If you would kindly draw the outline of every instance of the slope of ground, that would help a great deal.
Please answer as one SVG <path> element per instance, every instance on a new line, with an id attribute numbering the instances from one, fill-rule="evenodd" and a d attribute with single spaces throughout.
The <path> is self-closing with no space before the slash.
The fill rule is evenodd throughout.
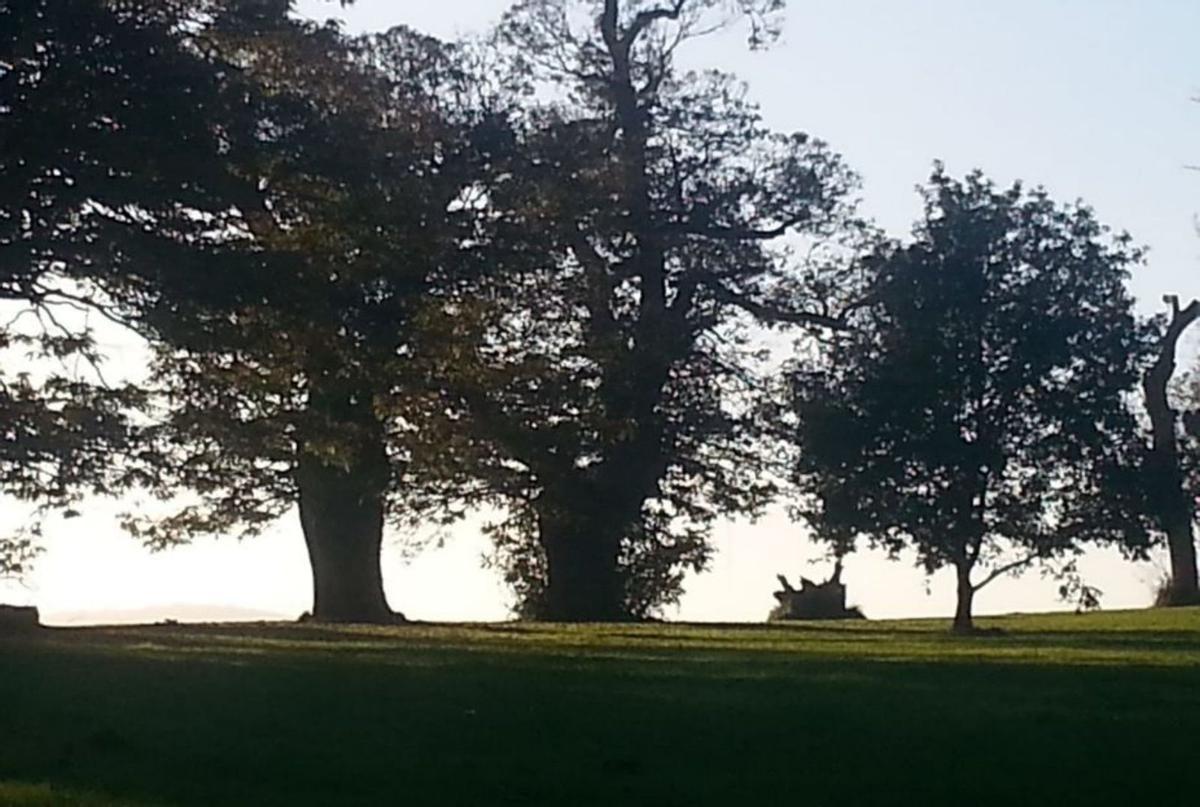
<path id="1" fill-rule="evenodd" d="M 1187 803 L 1200 723 L 1200 609 L 1029 616 L 980 620 L 1007 633 L 973 639 L 949 636 L 944 623 L 926 621 L 719 627 L 678 625 L 594 626 L 511 625 L 332 628 L 311 625 L 165 626 L 50 630 L 35 638 L 0 642 L 0 804 L 134 805 L 617 804 L 1084 804 Z"/>

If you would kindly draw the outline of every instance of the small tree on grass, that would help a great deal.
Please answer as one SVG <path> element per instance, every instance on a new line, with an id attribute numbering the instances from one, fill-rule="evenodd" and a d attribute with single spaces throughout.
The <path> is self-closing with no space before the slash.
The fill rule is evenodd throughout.
<path id="1" fill-rule="evenodd" d="M 925 215 L 908 244 L 882 244 L 862 265 L 870 306 L 861 312 L 860 330 L 838 339 L 819 368 L 792 371 L 800 453 L 794 473 L 806 503 L 800 510 L 822 536 L 844 547 L 847 537 L 863 536 L 894 554 L 911 547 L 928 573 L 950 566 L 958 576 L 954 631 L 971 632 L 974 595 L 989 582 L 1043 560 L 1068 559 L 1086 541 L 1118 541 L 1135 551 L 1145 549 L 1146 536 L 1105 491 L 1121 479 L 1122 453 L 1132 445 L 1135 426 L 1124 397 L 1136 384 L 1145 342 L 1133 315 L 1125 281 L 1142 254 L 1124 235 L 1110 236 L 1085 206 L 1056 206 L 1042 190 L 999 189 L 976 172 L 960 182 L 937 167 L 925 192 Z"/>

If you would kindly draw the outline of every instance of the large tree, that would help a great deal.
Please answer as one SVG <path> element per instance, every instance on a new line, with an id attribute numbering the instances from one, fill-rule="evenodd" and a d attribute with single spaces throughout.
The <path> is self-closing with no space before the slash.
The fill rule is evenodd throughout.
<path id="1" fill-rule="evenodd" d="M 830 237 L 842 226 L 854 178 L 822 143 L 806 135 L 771 133 L 739 83 L 720 72 L 691 73 L 675 67 L 675 53 L 704 32 L 745 20 L 756 43 L 767 40 L 777 24 L 780 1 L 529 0 L 518 4 L 501 23 L 501 37 L 542 101 L 527 108 L 512 169 L 495 177 L 485 200 L 504 237 L 497 259 L 517 267 L 473 299 L 478 330 L 455 341 L 473 348 L 449 365 L 470 427 L 494 450 L 485 476 L 503 495 L 512 517 L 497 527 L 498 554 L 528 616 L 561 620 L 613 620 L 644 616 L 678 596 L 684 571 L 706 566 L 711 525 L 722 516 L 756 512 L 774 493 L 757 437 L 755 357 L 748 327 L 757 320 L 821 327 L 838 325 L 819 303 L 786 292 L 793 282 L 786 245 Z"/>
<path id="2" fill-rule="evenodd" d="M 804 509 L 818 537 L 844 545 L 860 535 L 894 553 L 912 548 L 927 572 L 951 566 L 957 579 L 956 631 L 971 631 L 974 595 L 991 581 L 1041 560 L 1068 557 L 1085 541 L 1114 541 L 1137 552 L 1146 549 L 1147 535 L 1138 525 L 1137 512 L 1118 508 L 1120 483 L 1128 485 L 1128 453 L 1137 432 L 1125 399 L 1137 383 L 1146 345 L 1125 282 L 1142 255 L 1125 236 L 1110 236 L 1085 206 L 1057 206 L 1041 190 L 999 189 L 977 173 L 959 181 L 937 169 L 924 191 L 926 213 L 907 244 L 883 244 L 863 261 L 865 299 L 856 330 L 834 345 L 819 368 L 797 369 L 793 376 L 799 448 L 795 477 L 807 500 Z"/>
<path id="3" fill-rule="evenodd" d="M 5 171 L 17 181 L 9 224 L 38 271 L 22 290 L 93 309 L 145 337 L 153 348 L 153 374 L 140 393 L 153 420 L 140 426 L 137 445 L 126 443 L 119 483 L 146 486 L 163 499 L 191 498 L 166 518 L 147 510 L 130 516 L 129 527 L 153 547 L 168 546 L 201 533 L 251 535 L 298 503 L 313 566 L 315 615 L 325 619 L 376 621 L 393 618 L 383 593 L 379 557 L 385 520 L 429 492 L 415 469 L 431 440 L 420 413 L 439 411 L 415 361 L 414 327 L 432 286 L 457 272 L 456 240 L 449 233 L 461 215 L 462 168 L 479 148 L 445 112 L 460 108 L 461 78 L 441 44 L 401 30 L 369 41 L 346 38 L 337 28 L 293 20 L 286 0 L 206 0 L 138 3 L 77 0 L 67 4 L 35 3 L 10 11 L 15 53 L 6 63 L 15 93 L 7 104 Z M 32 264 L 8 249 L 18 272 Z"/>
<path id="4" fill-rule="evenodd" d="M 131 518 L 129 526 L 152 545 L 165 546 L 201 533 L 251 535 L 297 506 L 313 572 L 314 618 L 336 621 L 389 621 L 395 618 L 384 593 L 380 557 L 387 524 L 411 524 L 460 491 L 462 467 L 452 465 L 440 392 L 420 360 L 437 321 L 449 313 L 437 300 L 478 262 L 466 242 L 475 214 L 462 200 L 472 167 L 488 148 L 486 135 L 472 136 L 479 108 L 461 103 L 465 88 L 451 49 L 405 30 L 353 41 L 332 30 L 285 21 L 270 29 L 221 29 L 214 46 L 231 48 L 259 87 L 268 88 L 255 114 L 258 137 L 243 150 L 230 148 L 231 159 L 253 194 L 238 205 L 238 220 L 217 242 L 244 262 L 246 272 L 181 319 L 172 294 L 166 310 L 149 312 L 160 339 L 152 378 L 171 415 L 151 432 L 161 495 L 189 489 L 200 498 L 164 519 Z"/>

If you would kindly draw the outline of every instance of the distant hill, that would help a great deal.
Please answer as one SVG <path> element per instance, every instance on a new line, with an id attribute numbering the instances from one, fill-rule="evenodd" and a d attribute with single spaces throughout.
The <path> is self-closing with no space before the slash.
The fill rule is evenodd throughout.
<path id="1" fill-rule="evenodd" d="M 170 604 L 127 609 L 104 609 L 69 611 L 42 611 L 41 618 L 44 625 L 52 626 L 117 625 L 140 624 L 151 624 L 169 619 L 183 623 L 218 622 L 285 621 L 295 619 L 298 615 L 226 605 L 186 604 Z"/>

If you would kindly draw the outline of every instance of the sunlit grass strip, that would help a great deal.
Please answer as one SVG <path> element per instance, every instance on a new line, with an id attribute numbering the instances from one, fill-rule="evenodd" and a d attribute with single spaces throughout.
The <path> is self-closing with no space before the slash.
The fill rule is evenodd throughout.
<path id="1" fill-rule="evenodd" d="M 0 804 L 4 807 L 150 807 L 147 803 L 122 800 L 99 794 L 70 789 L 64 789 L 46 784 L 35 784 L 7 781 L 0 781 Z"/>
<path id="2" fill-rule="evenodd" d="M 763 664 L 785 663 L 798 659 L 939 663 L 952 662 L 1087 665 L 1200 666 L 1200 608 L 1153 611 L 1009 616 L 981 619 L 982 626 L 1001 629 L 1000 635 L 964 637 L 950 635 L 943 620 L 927 620 L 727 626 L 656 623 L 628 625 L 488 624 L 439 625 L 418 623 L 395 627 L 280 624 L 128 627 L 50 631 L 44 644 L 161 657 L 231 659 L 295 654 L 349 660 L 370 657 L 401 664 L 437 666 L 439 653 L 530 654 L 563 658 L 675 663 L 737 661 L 741 655 Z"/>

